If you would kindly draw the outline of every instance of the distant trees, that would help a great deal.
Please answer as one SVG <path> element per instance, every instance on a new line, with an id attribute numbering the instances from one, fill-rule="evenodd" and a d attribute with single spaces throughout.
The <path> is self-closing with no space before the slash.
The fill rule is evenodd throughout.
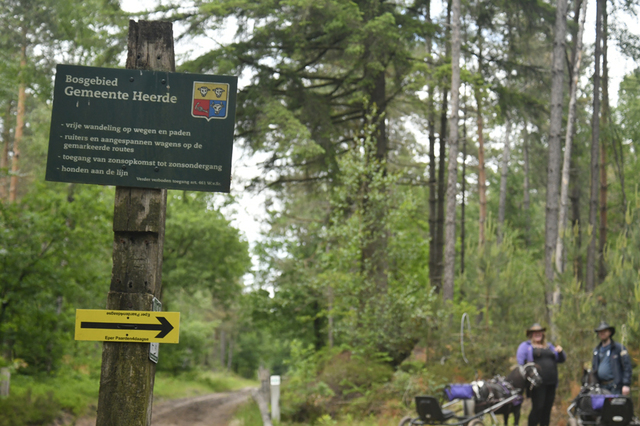
<path id="1" fill-rule="evenodd" d="M 179 192 L 169 197 L 164 278 L 168 306 L 193 307 L 193 316 L 185 327 L 185 347 L 166 349 L 171 370 L 220 359 L 245 374 L 267 357 L 281 363 L 290 347 L 347 347 L 400 363 L 416 345 L 428 341 L 438 359 L 447 358 L 448 319 L 467 311 L 487 331 L 498 327 L 508 342 L 520 337 L 523 324 L 544 318 L 559 337 L 576 321 L 587 321 L 578 305 L 600 313 L 606 303 L 621 307 L 631 299 L 630 268 L 634 258 L 622 242 L 635 241 L 636 214 L 623 182 L 633 185 L 639 170 L 633 145 L 638 137 L 637 72 L 624 78 L 618 107 L 607 106 L 606 50 L 608 40 L 620 42 L 628 54 L 638 53 L 636 40 L 622 30 L 615 13 L 634 4 L 598 0 L 598 35 L 594 61 L 581 57 L 586 0 L 544 2 L 485 0 L 467 3 L 458 0 L 395 2 L 382 0 L 221 1 L 215 2 L 188 1 L 162 5 L 156 12 L 184 24 L 183 40 L 221 30 L 236 32 L 230 44 L 215 44 L 179 66 L 181 71 L 240 75 L 243 83 L 238 97 L 236 145 L 248 155 L 261 156 L 262 176 L 246 184 L 246 191 L 261 191 L 267 198 L 265 232 L 254 253 L 259 262 L 252 288 L 243 288 L 241 280 L 250 263 L 247 243 L 215 207 L 211 197 Z M 97 303 L 96 287 L 80 285 L 101 278 L 105 252 L 72 199 L 94 200 L 88 209 L 101 231 L 109 220 L 108 191 L 57 185 L 37 186 L 44 159 L 54 61 L 88 64 L 114 64 L 122 41 L 123 16 L 115 2 L 39 1 L 34 9 L 22 1 L 11 0 L 0 5 L 0 20 L 8 30 L 0 36 L 0 136 L 0 194 L 6 241 L 0 240 L 1 283 L 0 346 L 17 354 L 27 346 L 16 333 L 19 326 L 33 327 L 20 317 L 26 310 L 22 295 L 38 292 L 42 315 L 57 326 L 50 331 L 55 341 L 69 325 L 67 303 Z M 463 182 L 458 174 L 460 87 L 465 87 L 465 144 Z M 455 235 L 460 183 L 473 187 L 464 193 L 464 242 Z M 249 349 L 274 337 L 277 349 L 261 358 Z M 487 364 L 508 357 L 505 349 L 488 349 Z M 583 194 L 587 173 L 592 178 L 589 216 Z M 586 85 L 578 77 L 587 66 L 595 68 L 594 80 Z M 95 275 L 82 268 L 90 255 L 98 260 Z M 640 329 L 634 313 L 623 319 L 636 334 Z M 455 259 L 464 249 L 465 271 L 456 273 Z M 32 365 L 56 364 L 42 352 Z M 612 293 L 625 303 L 605 297 L 615 284 L 621 288 Z"/>
<path id="2" fill-rule="evenodd" d="M 252 186 L 266 189 L 272 195 L 271 230 L 261 255 L 280 275 L 266 274 L 263 281 L 275 289 L 274 300 L 300 292 L 310 301 L 304 304 L 317 348 L 335 339 L 340 320 L 336 310 L 336 292 L 340 286 L 331 280 L 318 284 L 316 278 L 340 269 L 339 277 L 365 286 L 376 283 L 366 297 L 384 296 L 395 284 L 393 252 L 400 224 L 389 220 L 401 210 L 382 201 L 399 193 L 418 199 L 427 215 L 429 288 L 451 301 L 457 293 L 453 266 L 458 249 L 455 228 L 458 176 L 457 130 L 458 78 L 471 85 L 475 100 L 475 129 L 477 145 L 471 149 L 471 172 L 479 185 L 472 195 L 471 219 L 480 224 L 470 237 L 486 250 L 487 232 L 497 232 L 499 240 L 520 224 L 526 231 L 519 236 L 529 247 L 541 246 L 540 201 L 545 196 L 544 266 L 548 286 L 543 305 L 558 310 L 559 296 L 555 252 L 567 236 L 559 220 L 561 155 L 568 2 L 561 0 L 554 5 L 505 2 L 481 2 L 470 6 L 448 1 L 439 2 L 440 16 L 433 17 L 434 1 L 417 1 L 409 5 L 382 2 L 301 2 L 293 6 L 276 3 L 268 8 L 249 2 L 202 7 L 195 2 L 190 10 L 182 4 L 162 11 L 189 24 L 188 36 L 221 26 L 222 19 L 234 18 L 239 23 L 235 41 L 185 63 L 181 69 L 200 72 L 249 72 L 251 82 L 242 90 L 238 137 L 251 151 L 268 153 L 263 180 L 252 182 Z M 415 145 L 402 122 L 408 116 L 424 124 L 428 162 L 423 175 L 414 173 Z M 337 269 L 333 258 L 343 236 L 352 234 L 360 254 Z M 361 186 L 352 186 L 343 158 L 351 158 L 359 150 L 363 162 Z M 508 131 L 508 146 L 496 148 L 488 131 L 505 122 L 522 133 Z M 500 157 L 510 163 L 500 177 L 486 164 Z M 341 223 L 357 219 L 359 233 L 345 234 Z M 460 53 L 465 65 L 458 76 L 456 44 L 464 39 L 466 44 Z M 352 188 L 339 204 L 331 201 L 333 192 Z M 576 26 L 582 4 L 571 2 Z M 429 194 L 422 196 L 413 185 L 427 185 Z M 573 106 L 582 101 L 575 86 Z M 418 100 L 415 95 L 421 88 L 428 99 Z M 277 253 L 290 253 L 290 262 L 280 258 Z M 301 279 L 298 283 L 288 281 L 289 273 Z M 491 211 L 498 219 L 498 229 L 494 228 Z M 353 143 L 372 138 L 376 144 Z M 584 122 L 577 118 L 574 126 L 582 128 Z M 521 188 L 517 199 L 513 196 L 513 188 Z M 562 195 L 568 200 L 568 187 Z"/>
<path id="3" fill-rule="evenodd" d="M 113 0 L 91 0 L 87 1 L 69 0 L 60 1 L 46 0 L 6 0 L 0 6 L 0 24 L 4 30 L 0 36 L 3 63 L 0 67 L 0 81 L 3 85 L 0 95 L 0 104 L 5 105 L 3 111 L 15 111 L 15 117 L 10 113 L 5 113 L 3 124 L 3 152 L 0 162 L 0 196 L 6 195 L 12 203 L 19 199 L 19 192 L 28 190 L 27 185 L 19 186 L 20 179 L 25 174 L 20 161 L 23 152 L 26 127 L 29 122 L 28 99 L 32 95 L 44 102 L 51 97 L 52 76 L 56 61 L 63 60 L 69 63 L 102 65 L 115 63 L 124 45 L 123 31 L 127 22 L 119 7 L 119 3 Z"/>

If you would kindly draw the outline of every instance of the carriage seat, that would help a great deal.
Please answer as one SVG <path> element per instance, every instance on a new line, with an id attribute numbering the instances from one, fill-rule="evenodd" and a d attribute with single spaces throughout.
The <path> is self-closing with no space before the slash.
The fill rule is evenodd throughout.
<path id="1" fill-rule="evenodd" d="M 631 398 L 623 396 L 617 396 L 610 398 L 605 398 L 601 413 L 601 421 L 604 426 L 625 426 L 632 422 L 634 416 L 633 405 Z"/>
<path id="2" fill-rule="evenodd" d="M 431 396 L 415 396 L 416 409 L 420 420 L 426 424 L 433 424 L 433 422 L 437 422 L 442 423 L 454 417 L 454 412 L 450 410 L 442 409 L 437 399 Z"/>

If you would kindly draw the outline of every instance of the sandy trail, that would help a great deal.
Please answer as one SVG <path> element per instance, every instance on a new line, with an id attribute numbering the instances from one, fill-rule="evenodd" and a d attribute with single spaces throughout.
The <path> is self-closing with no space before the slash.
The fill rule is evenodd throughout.
<path id="1" fill-rule="evenodd" d="M 239 406 L 251 398 L 251 387 L 234 392 L 218 393 L 195 397 L 164 401 L 154 404 L 151 426 L 228 426 Z M 95 417 L 83 417 L 76 422 L 74 426 L 95 426 L 96 421 Z"/>

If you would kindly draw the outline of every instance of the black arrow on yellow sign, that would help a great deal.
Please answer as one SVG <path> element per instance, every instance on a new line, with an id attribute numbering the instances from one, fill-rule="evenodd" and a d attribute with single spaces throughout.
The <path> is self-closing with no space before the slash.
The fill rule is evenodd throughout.
<path id="1" fill-rule="evenodd" d="M 81 322 L 81 328 L 94 329 L 125 330 L 138 330 L 161 331 L 155 338 L 163 338 L 174 329 L 174 328 L 165 317 L 158 316 L 156 317 L 160 324 L 151 324 L 121 323 L 99 322 Z"/>

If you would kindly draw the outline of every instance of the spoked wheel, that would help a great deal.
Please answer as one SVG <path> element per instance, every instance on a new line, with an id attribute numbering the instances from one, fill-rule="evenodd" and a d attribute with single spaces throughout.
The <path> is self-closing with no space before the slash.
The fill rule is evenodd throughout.
<path id="1" fill-rule="evenodd" d="M 412 417 L 410 416 L 406 416 L 402 418 L 399 423 L 398 426 L 409 426 L 411 423 Z"/>

